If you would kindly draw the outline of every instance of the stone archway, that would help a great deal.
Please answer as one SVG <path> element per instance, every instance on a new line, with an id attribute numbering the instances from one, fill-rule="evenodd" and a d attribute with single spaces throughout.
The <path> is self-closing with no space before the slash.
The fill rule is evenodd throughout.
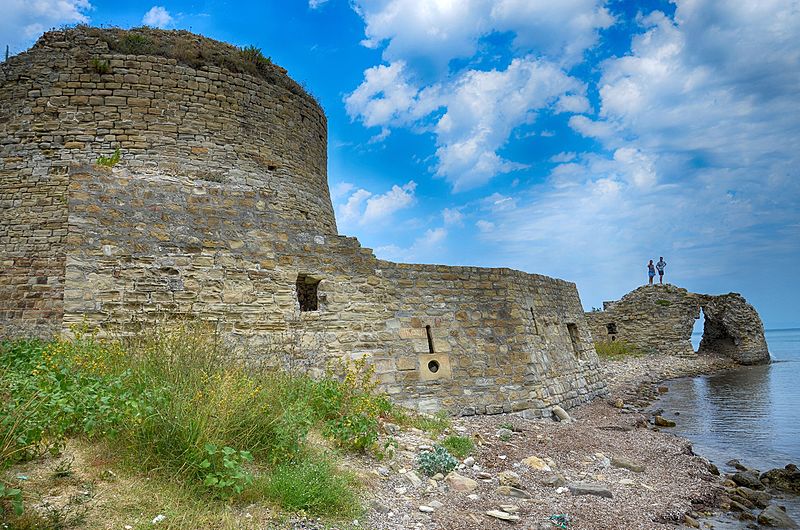
<path id="1" fill-rule="evenodd" d="M 693 293 L 681 288 L 667 284 L 641 287 L 629 293 L 619 301 L 604 303 L 604 310 L 585 313 L 595 342 L 618 340 L 627 341 L 647 352 L 684 356 L 691 356 L 701 353 L 715 352 L 727 356 L 741 364 L 759 364 L 768 363 L 770 358 L 760 317 L 754 308 L 741 295 L 734 293 L 716 296 Z M 703 335 L 697 353 L 693 348 L 691 339 L 694 323 L 702 314 L 704 318 Z"/>
<path id="2" fill-rule="evenodd" d="M 736 293 L 731 293 L 726 295 L 716 296 L 702 296 L 701 305 L 705 315 L 704 330 L 698 353 L 711 352 L 717 352 L 732 358 L 741 364 L 761 364 L 769 362 L 769 354 L 761 320 L 755 309 L 740 295 Z"/>

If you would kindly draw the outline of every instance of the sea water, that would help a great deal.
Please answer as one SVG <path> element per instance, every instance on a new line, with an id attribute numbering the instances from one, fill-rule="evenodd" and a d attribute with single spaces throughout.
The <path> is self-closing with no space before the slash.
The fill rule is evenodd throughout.
<path id="1" fill-rule="evenodd" d="M 735 458 L 745 465 L 762 471 L 792 463 L 800 465 L 800 328 L 767 330 L 765 334 L 772 360 L 770 365 L 737 368 L 716 374 L 672 380 L 666 385 L 670 390 L 652 406 L 663 410 L 665 417 L 676 421 L 676 427 L 665 430 L 687 438 L 692 442 L 695 453 L 712 461 L 724 471 L 733 471 L 725 462 Z M 800 502 L 796 497 L 785 499 L 788 511 L 796 520 L 800 522 Z M 693 344 L 697 349 L 702 333 L 693 334 Z"/>

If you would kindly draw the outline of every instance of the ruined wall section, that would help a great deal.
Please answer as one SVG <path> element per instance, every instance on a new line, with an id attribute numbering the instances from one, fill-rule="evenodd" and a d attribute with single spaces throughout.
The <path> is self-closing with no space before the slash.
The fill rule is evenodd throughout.
<path id="1" fill-rule="evenodd" d="M 700 298 L 684 289 L 668 284 L 640 287 L 624 296 L 621 300 L 607 304 L 603 311 L 585 313 L 595 342 L 620 339 L 629 341 L 646 351 L 668 353 L 674 355 L 695 355 L 691 342 L 691 335 L 695 320 L 700 317 Z"/>
<path id="2" fill-rule="evenodd" d="M 695 320 L 704 315 L 704 333 L 698 352 L 713 352 L 727 356 L 741 364 L 755 364 L 768 363 L 770 358 L 760 317 L 755 309 L 737 292 L 718 296 L 693 293 L 669 284 L 639 287 L 618 301 L 605 303 L 604 310 L 585 313 L 595 342 L 625 340 L 648 352 L 691 356 L 695 355 L 691 340 Z"/>
<path id="3" fill-rule="evenodd" d="M 604 393 L 605 383 L 600 374 L 597 355 L 594 349 L 590 327 L 585 317 L 575 283 L 510 270 L 508 274 L 512 281 L 511 300 L 513 305 L 512 314 L 518 322 L 515 347 L 521 351 L 530 352 L 526 368 L 526 381 L 532 388 L 530 399 L 539 408 L 560 404 L 571 407 Z"/>
<path id="4" fill-rule="evenodd" d="M 397 402 L 424 411 L 446 410 L 463 414 L 511 412 L 533 409 L 532 414 L 543 415 L 554 405 L 571 406 L 603 392 L 574 283 L 503 269 L 400 264 L 378 260 L 352 238 L 297 232 L 281 218 L 259 210 L 260 195 L 237 187 L 168 176 L 137 177 L 120 167 L 108 172 L 87 167 L 71 176 L 65 325 L 86 319 L 93 326 L 132 332 L 145 323 L 189 317 L 217 322 L 231 336 L 246 343 L 253 358 L 294 351 L 320 367 L 328 359 L 369 357 L 384 390 Z M 298 300 L 298 276 L 317 281 L 318 310 L 301 312 Z M 529 305 L 539 306 L 543 325 L 549 326 L 540 340 L 529 340 Z M 581 332 L 577 354 L 563 317 L 576 324 Z M 113 199 L 115 209 L 102 207 Z"/>

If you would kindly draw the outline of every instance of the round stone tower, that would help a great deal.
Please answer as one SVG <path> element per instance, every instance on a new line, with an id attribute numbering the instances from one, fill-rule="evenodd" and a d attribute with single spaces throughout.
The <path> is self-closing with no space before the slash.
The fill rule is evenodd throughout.
<path id="1" fill-rule="evenodd" d="M 48 186 L 59 187 L 59 175 L 66 173 L 71 163 L 96 161 L 100 156 L 111 157 L 118 148 L 125 168 L 136 174 L 159 173 L 256 189 L 271 199 L 264 214 L 297 225 L 298 230 L 326 234 L 337 233 L 326 177 L 326 118 L 318 102 L 255 48 L 241 49 L 183 31 L 165 31 L 146 28 L 127 30 L 80 27 L 47 33 L 28 51 L 12 58 L 0 68 L 0 156 L 4 198 L 25 202 L 27 195 L 40 193 Z M 38 219 L 36 198 L 29 211 L 33 223 Z"/>

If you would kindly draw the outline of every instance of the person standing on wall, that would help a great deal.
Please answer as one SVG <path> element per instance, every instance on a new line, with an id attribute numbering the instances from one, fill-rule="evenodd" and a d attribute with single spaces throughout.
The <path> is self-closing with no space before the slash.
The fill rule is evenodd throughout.
<path id="1" fill-rule="evenodd" d="M 663 285 L 663 281 L 664 271 L 666 266 L 666 262 L 664 260 L 663 255 L 655 265 L 659 275 L 659 283 Z"/>
<path id="2" fill-rule="evenodd" d="M 648 271 L 649 285 L 653 285 L 653 279 L 655 275 L 655 267 L 653 263 L 653 260 L 651 259 L 648 264 L 647 267 L 648 267 Z"/>

